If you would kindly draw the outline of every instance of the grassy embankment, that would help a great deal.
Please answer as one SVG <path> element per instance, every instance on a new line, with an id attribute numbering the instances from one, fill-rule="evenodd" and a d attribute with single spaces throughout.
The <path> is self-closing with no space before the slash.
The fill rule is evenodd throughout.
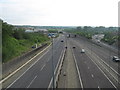
<path id="1" fill-rule="evenodd" d="M 2 22 L 2 62 L 6 62 L 13 59 L 14 58 L 21 55 L 26 52 L 32 49 L 31 47 L 36 44 L 40 45 L 40 44 L 49 40 L 49 38 L 45 35 L 44 35 L 41 33 L 26 33 L 24 29 L 18 28 L 20 29 L 15 29 L 14 26 L 10 25 L 6 23 Z"/>

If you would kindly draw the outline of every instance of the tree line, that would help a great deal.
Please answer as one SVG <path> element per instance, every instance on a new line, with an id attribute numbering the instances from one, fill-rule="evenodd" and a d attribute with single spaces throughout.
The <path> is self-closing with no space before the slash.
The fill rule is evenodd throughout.
<path id="1" fill-rule="evenodd" d="M 7 23 L 2 21 L 2 62 L 6 62 L 13 59 L 14 58 L 20 55 L 21 55 L 26 52 L 32 49 L 31 47 L 36 44 L 40 45 L 42 43 L 48 40 L 50 39 L 45 35 L 41 33 L 26 33 L 24 28 L 23 30 L 20 26 L 20 28 L 16 28 L 12 25 L 8 24 Z"/>

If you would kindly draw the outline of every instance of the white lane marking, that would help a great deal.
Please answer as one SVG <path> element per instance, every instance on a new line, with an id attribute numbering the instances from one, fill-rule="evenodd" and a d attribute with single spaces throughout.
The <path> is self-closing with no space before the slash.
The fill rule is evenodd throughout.
<path id="1" fill-rule="evenodd" d="M 75 56 L 73 52 L 73 49 L 72 51 L 75 62 L 75 65 L 77 69 L 78 74 L 80 83 L 81 85 L 82 90 L 83 90 L 83 84 L 82 80 L 79 69 L 77 63 Z"/>
<path id="2" fill-rule="evenodd" d="M 56 73 L 58 66 L 60 62 L 61 58 L 61 56 L 63 60 L 62 53 L 66 51 L 62 51 L 58 62 L 54 72 L 54 75 Z M 48 86 L 48 90 L 49 90 L 50 87 L 51 89 L 52 80 L 53 82 L 53 77 L 52 77 Z"/>
<path id="3" fill-rule="evenodd" d="M 117 88 L 107 76 L 99 67 L 91 58 L 90 56 L 86 54 L 93 62 L 103 74 L 114 87 Z M 89 48 L 88 50 L 86 48 L 86 52 L 87 51 L 89 52 Z M 95 53 L 94 54 L 97 56 Z M 101 59 L 100 56 L 99 58 Z"/>
<path id="4" fill-rule="evenodd" d="M 36 75 L 34 78 L 27 87 L 28 89 L 30 87 L 33 82 L 37 77 Z"/>
<path id="5" fill-rule="evenodd" d="M 41 69 L 40 71 L 42 71 L 46 64 L 44 64 Z"/>
<path id="6" fill-rule="evenodd" d="M 2 80 L 1 79 L 0 84 L 7 80 L 9 78 L 16 73 L 26 65 L 30 62 L 36 57 L 43 52 L 48 48 L 49 48 L 51 44 L 49 46 L 42 50 L 42 51 L 32 58 L 27 62 L 20 67 L 12 73 Z"/>
<path id="7" fill-rule="evenodd" d="M 107 76 L 100 68 L 91 58 L 87 55 L 98 68 L 108 80 L 115 88 L 117 88 Z"/>
<path id="8" fill-rule="evenodd" d="M 89 66 L 88 69 L 90 69 Z"/>
<path id="9" fill-rule="evenodd" d="M 120 74 L 108 64 L 106 63 L 108 62 L 106 62 L 93 52 L 92 53 L 97 57 L 104 63 L 117 74 L 120 76 Z M 90 50 L 85 50 L 88 51 Z"/>
<path id="10" fill-rule="evenodd" d="M 28 70 L 40 60 L 44 55 L 48 53 L 49 50 L 43 54 L 38 60 L 37 58 L 37 61 L 32 64 L 22 75 L 17 78 L 14 82 L 10 84 L 7 88 L 11 87 L 14 83 L 24 75 Z"/>
<path id="11" fill-rule="evenodd" d="M 94 78 L 94 76 L 95 75 L 91 74 L 92 78 Z"/>
<path id="12" fill-rule="evenodd" d="M 110 73 L 113 78 L 119 83 L 118 79 L 111 73 L 110 72 L 108 69 L 103 66 L 104 65 L 100 63 L 102 62 L 98 61 L 100 65 L 104 67 L 105 70 L 106 68 L 106 71 Z M 118 73 L 113 70 L 115 69 L 113 69 L 103 61 L 103 63 L 109 67 L 111 69 L 119 76 L 119 74 Z M 102 60 L 100 57 L 98 58 Z M 88 56 L 88 55 L 87 54 L 87 56 Z M 96 56 L 97 56 L 97 55 L 96 54 Z M 89 58 L 90 58 L 90 57 L 89 56 Z"/>
<path id="13" fill-rule="evenodd" d="M 103 74 L 114 87 L 117 88 L 107 76 L 100 68 L 91 58 L 91 57 L 88 56 L 90 55 L 87 55 L 94 63 Z M 114 69 L 110 67 L 113 71 L 115 71 L 119 76 L 119 72 L 118 74 Z M 86 51 L 89 51 L 89 49 L 87 47 Z M 95 54 L 97 56 L 94 52 L 93 54 Z M 100 57 L 99 58 L 102 60 Z M 80 47 L 81 47 L 81 46 L 80 45 Z M 99 61 L 99 63 L 100 63 L 100 62 Z M 111 74 L 111 73 L 110 72 L 110 74 Z M 112 74 L 112 76 L 113 76 L 113 75 Z M 87 49 L 88 49 L 88 50 L 87 50 Z"/>
<path id="14" fill-rule="evenodd" d="M 106 64 L 108 63 L 103 60 L 102 59 L 92 51 L 92 53 L 98 57 L 100 59 L 102 60 L 101 61 L 104 63 L 117 74 L 118 74 L 119 77 L 120 75 L 115 69 L 114 69 L 110 66 L 108 65 L 110 64 Z M 86 51 L 90 52 L 88 51 L 90 51 L 88 47 L 86 47 Z M 83 47 L 81 44 L 80 47 L 82 46 Z M 78 43 L 78 42 L 77 41 L 77 43 Z M 88 50 L 87 51 L 87 49 L 88 49 Z"/>

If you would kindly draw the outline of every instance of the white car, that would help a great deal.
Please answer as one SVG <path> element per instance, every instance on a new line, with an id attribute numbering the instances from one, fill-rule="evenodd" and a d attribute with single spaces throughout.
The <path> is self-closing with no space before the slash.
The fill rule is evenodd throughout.
<path id="1" fill-rule="evenodd" d="M 85 49 L 81 49 L 81 53 L 85 53 Z"/>
<path id="2" fill-rule="evenodd" d="M 119 62 L 120 60 L 117 56 L 113 56 L 113 59 L 112 60 L 116 62 Z"/>

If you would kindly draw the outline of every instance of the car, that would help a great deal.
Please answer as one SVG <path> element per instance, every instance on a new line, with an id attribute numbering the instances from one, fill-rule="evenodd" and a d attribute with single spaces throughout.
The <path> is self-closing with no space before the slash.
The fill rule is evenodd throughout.
<path id="1" fill-rule="evenodd" d="M 113 56 L 112 60 L 116 62 L 119 62 L 120 60 L 117 56 Z"/>
<path id="2" fill-rule="evenodd" d="M 97 43 L 100 43 L 100 40 L 97 40 Z"/>
<path id="3" fill-rule="evenodd" d="M 77 47 L 73 46 L 73 50 L 74 49 Z"/>
<path id="4" fill-rule="evenodd" d="M 85 53 L 85 49 L 81 49 L 81 53 Z"/>
<path id="5" fill-rule="evenodd" d="M 61 42 L 64 42 L 62 39 Z"/>

